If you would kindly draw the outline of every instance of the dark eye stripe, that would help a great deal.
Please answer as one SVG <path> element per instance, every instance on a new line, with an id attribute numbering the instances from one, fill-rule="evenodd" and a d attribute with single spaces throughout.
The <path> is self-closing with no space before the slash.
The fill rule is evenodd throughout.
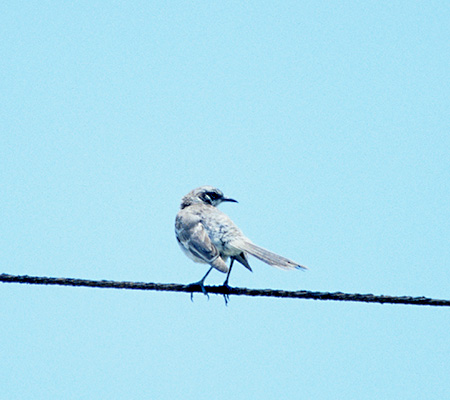
<path id="1" fill-rule="evenodd" d="M 214 192 L 209 192 L 208 195 L 212 200 L 216 200 L 221 197 L 218 194 Z"/>

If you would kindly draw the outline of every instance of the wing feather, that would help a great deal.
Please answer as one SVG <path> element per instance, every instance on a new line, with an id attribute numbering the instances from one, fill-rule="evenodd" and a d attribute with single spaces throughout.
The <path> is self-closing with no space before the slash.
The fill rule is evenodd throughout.
<path id="1" fill-rule="evenodd" d="M 209 264 L 222 272 L 228 272 L 228 267 L 224 261 L 220 256 L 220 252 L 212 242 L 206 230 L 199 220 L 195 223 L 185 224 L 181 223 L 181 221 L 177 221 L 176 226 L 177 239 L 188 256 L 195 261 Z"/>

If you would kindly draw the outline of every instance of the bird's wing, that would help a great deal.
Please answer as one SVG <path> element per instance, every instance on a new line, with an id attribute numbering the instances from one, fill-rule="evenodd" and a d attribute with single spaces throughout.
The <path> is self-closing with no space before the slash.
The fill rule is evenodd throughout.
<path id="1" fill-rule="evenodd" d="M 213 262 L 220 255 L 218 250 L 215 246 L 211 241 L 206 231 L 200 222 L 193 227 L 189 231 L 190 235 L 188 241 L 189 249 L 198 257 L 202 259 L 209 264 Z"/>
<path id="2" fill-rule="evenodd" d="M 211 241 L 206 231 L 201 223 L 198 222 L 193 224 L 189 224 L 186 226 L 182 226 L 182 224 L 177 224 L 177 237 L 181 244 L 197 258 L 198 258 L 206 263 L 210 264 L 221 255 L 218 250 Z"/>

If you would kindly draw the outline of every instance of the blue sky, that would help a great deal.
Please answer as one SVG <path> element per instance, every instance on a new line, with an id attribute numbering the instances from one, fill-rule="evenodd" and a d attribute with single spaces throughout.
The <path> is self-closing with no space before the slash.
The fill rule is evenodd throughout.
<path id="1" fill-rule="evenodd" d="M 200 279 L 207 269 L 186 259 L 175 242 L 173 225 L 182 195 L 203 184 L 215 185 L 240 202 L 221 206 L 254 242 L 308 266 L 308 272 L 283 272 L 251 258 L 253 273 L 236 266 L 229 284 L 242 287 L 334 291 L 450 298 L 450 156 L 450 100 L 449 5 L 445 2 L 227 2 L 222 4 L 182 2 L 4 2 L 0 7 L 0 124 L 0 227 L 1 273 L 138 281 L 188 283 Z M 221 297 L 195 295 L 193 303 L 183 294 L 1 284 L 0 369 L 3 396 L 9 399 L 151 398 L 218 399 L 275 398 L 418 399 L 449 399 L 449 311 L 441 308 L 232 297 L 228 308 Z M 206 283 L 220 284 L 225 276 L 215 271 Z"/>

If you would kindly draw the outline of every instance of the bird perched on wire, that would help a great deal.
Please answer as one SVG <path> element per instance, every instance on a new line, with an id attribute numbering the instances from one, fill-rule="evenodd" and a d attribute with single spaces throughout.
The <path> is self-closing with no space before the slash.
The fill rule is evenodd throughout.
<path id="1" fill-rule="evenodd" d="M 175 220 L 175 231 L 177 240 L 184 253 L 195 262 L 208 264 L 211 266 L 203 278 L 192 285 L 199 286 L 205 295 L 207 293 L 203 283 L 213 268 L 227 274 L 223 286 L 227 287 L 231 270 L 235 260 L 239 262 L 252 272 L 246 255 L 249 254 L 270 265 L 286 270 L 307 268 L 298 263 L 269 251 L 252 243 L 233 222 L 228 216 L 217 208 L 221 202 L 238 202 L 235 200 L 227 197 L 218 189 L 211 186 L 202 186 L 193 190 L 182 198 L 180 208 Z M 226 262 L 229 257 L 231 259 L 229 267 Z"/>

